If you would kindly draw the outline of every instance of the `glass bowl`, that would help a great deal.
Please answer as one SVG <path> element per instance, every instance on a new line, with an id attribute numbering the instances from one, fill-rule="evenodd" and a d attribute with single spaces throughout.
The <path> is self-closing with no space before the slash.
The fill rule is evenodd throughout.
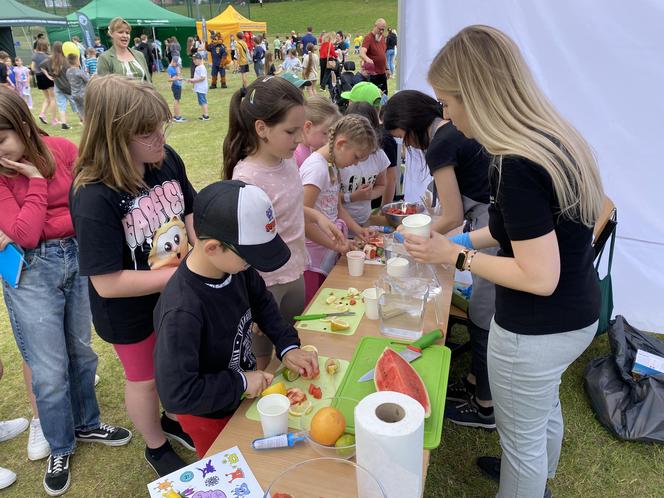
<path id="1" fill-rule="evenodd" d="M 348 420 L 353 420 L 355 407 L 359 402 L 354 399 L 342 397 L 336 397 L 324 398 L 320 400 L 309 398 L 312 402 L 312 407 L 311 411 L 301 416 L 300 423 L 301 430 L 305 437 L 307 444 L 319 454 L 324 457 L 347 459 L 352 458 L 356 453 L 355 443 L 349 445 L 337 446 L 333 445 L 329 446 L 321 444 L 312 439 L 309 432 L 312 420 L 316 413 L 323 408 L 331 406 L 341 411 L 345 418 L 348 426 Z M 343 433 L 348 435 L 348 432 Z"/>
<path id="2" fill-rule="evenodd" d="M 265 493 L 263 498 L 310 498 L 314 497 L 329 498 L 387 498 L 387 494 L 378 480 L 366 469 L 349 460 L 334 458 L 315 458 L 300 462 L 288 468 L 274 479 Z"/>

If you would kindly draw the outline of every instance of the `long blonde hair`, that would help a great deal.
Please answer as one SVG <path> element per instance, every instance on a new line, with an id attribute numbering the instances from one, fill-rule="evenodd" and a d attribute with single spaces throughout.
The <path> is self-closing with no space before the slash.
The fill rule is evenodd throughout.
<path id="1" fill-rule="evenodd" d="M 314 125 L 320 125 L 329 122 L 331 126 L 341 117 L 341 113 L 339 112 L 338 108 L 330 99 L 320 95 L 312 95 L 305 101 L 305 120 L 310 122 Z"/>
<path id="2" fill-rule="evenodd" d="M 112 74 L 91 79 L 86 88 L 85 103 L 86 114 L 93 118 L 85 120 L 75 169 L 74 189 L 93 183 L 101 183 L 115 190 L 124 191 L 136 195 L 145 184 L 142 177 L 136 169 L 129 150 L 129 144 L 134 137 L 152 133 L 172 118 L 167 102 L 151 84 L 121 76 Z"/>
<path id="3" fill-rule="evenodd" d="M 579 221 L 589 227 L 593 226 L 601 210 L 604 197 L 600 174 L 591 148 L 576 129 L 558 113 L 536 84 L 516 44 L 503 32 L 488 26 L 476 25 L 465 28 L 447 42 L 435 57 L 428 71 L 428 80 L 434 89 L 452 95 L 464 104 L 473 137 L 495 156 L 511 155 L 524 157 L 541 166 L 550 175 L 561 213 L 566 218 Z"/>

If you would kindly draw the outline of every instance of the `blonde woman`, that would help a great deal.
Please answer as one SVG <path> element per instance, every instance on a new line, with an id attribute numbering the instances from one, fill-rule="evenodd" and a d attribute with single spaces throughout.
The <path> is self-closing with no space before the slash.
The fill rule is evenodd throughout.
<path id="1" fill-rule="evenodd" d="M 152 85 L 117 75 L 91 79 L 86 91 L 86 111 L 96 118 L 85 122 L 75 169 L 70 210 L 79 245 L 80 274 L 89 277 L 90 301 L 96 333 L 114 347 L 125 373 L 125 403 L 129 417 L 146 442 L 145 459 L 160 477 L 185 466 L 165 437 L 173 439 L 193 451 L 193 443 L 172 414 L 159 415 L 159 401 L 155 384 L 153 354 L 156 339 L 152 316 L 159 294 L 188 252 L 188 241 L 193 240 L 192 207 L 195 193 L 189 181 L 181 157 L 164 142 L 171 118 L 167 102 Z"/>
<path id="2" fill-rule="evenodd" d="M 120 74 L 131 78 L 140 80 L 151 81 L 150 73 L 144 55 L 139 51 L 128 46 L 131 38 L 131 25 L 121 17 L 117 17 L 112 20 L 108 27 L 108 35 L 112 41 L 112 46 L 107 50 L 99 55 L 97 63 L 97 74 L 101 76 L 108 74 Z"/>
<path id="3" fill-rule="evenodd" d="M 496 283 L 496 313 L 490 327 L 488 350 L 489 381 L 495 408 L 495 417 L 503 451 L 502 461 L 485 456 L 477 461 L 483 471 L 500 480 L 498 497 L 533 498 L 552 495 L 545 482 L 555 474 L 561 450 L 563 426 L 558 390 L 563 372 L 587 348 L 596 333 L 600 304 L 597 276 L 593 268 L 592 229 L 602 205 L 603 191 L 597 166 L 588 144 L 558 113 L 537 86 L 515 43 L 502 32 L 487 26 L 468 26 L 451 39 L 435 57 L 427 76 L 448 117 L 463 134 L 478 141 L 494 158 L 490 171 L 489 227 L 471 232 L 468 248 L 452 243 L 437 233 L 429 239 L 407 236 L 406 248 L 420 262 L 451 264 Z M 498 256 L 490 256 L 476 250 L 499 245 Z"/>

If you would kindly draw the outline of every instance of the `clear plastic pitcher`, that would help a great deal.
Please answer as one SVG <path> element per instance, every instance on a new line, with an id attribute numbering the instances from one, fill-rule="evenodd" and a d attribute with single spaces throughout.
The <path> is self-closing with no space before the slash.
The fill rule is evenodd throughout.
<path id="1" fill-rule="evenodd" d="M 377 287 L 381 288 L 383 292 L 379 299 L 380 330 L 383 335 L 393 338 L 410 341 L 416 340 L 422 337 L 424 316 L 429 292 L 429 286 L 426 280 L 418 278 L 398 278 L 384 275 L 377 283 Z"/>

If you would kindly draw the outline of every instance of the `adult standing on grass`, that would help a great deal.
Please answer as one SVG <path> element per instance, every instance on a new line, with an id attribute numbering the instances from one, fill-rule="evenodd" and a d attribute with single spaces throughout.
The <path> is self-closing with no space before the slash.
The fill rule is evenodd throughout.
<path id="1" fill-rule="evenodd" d="M 387 79 L 388 77 L 386 55 L 386 42 L 384 34 L 386 27 L 386 21 L 381 18 L 376 21 L 372 30 L 364 37 L 360 51 L 360 57 L 364 63 L 374 64 L 374 74 L 371 75 L 369 81 L 377 85 L 386 96 L 388 93 Z"/>
<path id="2" fill-rule="evenodd" d="M 148 40 L 148 35 L 142 34 L 140 38 L 140 42 L 137 48 L 143 56 L 145 60 L 148 71 L 150 75 L 150 81 L 152 76 L 154 67 L 154 60 L 152 48 Z"/>
<path id="3" fill-rule="evenodd" d="M 110 23 L 108 27 L 108 34 L 112 41 L 112 46 L 107 50 L 99 55 L 97 63 L 97 75 L 102 76 L 109 74 L 118 74 L 126 76 L 133 79 L 137 79 L 147 81 L 151 81 L 151 75 L 147 66 L 146 60 L 141 52 L 129 47 L 129 43 L 131 38 L 131 25 L 121 17 L 116 17 Z"/>
<path id="4" fill-rule="evenodd" d="M 41 426 L 51 452 L 43 482 L 44 488 L 50 496 L 62 495 L 71 486 L 70 458 L 76 448 L 76 441 L 95 442 L 116 446 L 127 444 L 133 435 L 129 430 L 100 423 L 98 405 L 94 388 L 97 357 L 91 347 L 91 321 L 87 282 L 79 273 L 78 260 L 79 254 L 68 206 L 69 193 L 77 150 L 75 145 L 63 138 L 50 137 L 37 127 L 26 104 L 15 92 L 0 89 L 0 207 L 3 214 L 0 221 L 1 232 L 23 248 L 29 268 L 22 273 L 18 289 L 3 281 L 4 297 L 15 338 L 23 358 L 32 371 L 32 384 L 41 420 Z"/>
<path id="5" fill-rule="evenodd" d="M 496 283 L 496 312 L 490 328 L 488 348 L 488 369 L 497 427 L 503 451 L 502 461 L 485 456 L 477 462 L 483 470 L 501 480 L 497 497 L 535 498 L 552 495 L 545 482 L 555 475 L 562 445 L 563 423 L 558 392 L 562 374 L 572 362 L 582 354 L 596 334 L 600 305 L 598 278 L 593 266 L 592 231 L 603 204 L 603 190 L 597 165 L 587 142 L 555 109 L 536 84 L 516 44 L 502 32 L 487 26 L 468 26 L 452 38 L 434 58 L 427 77 L 453 124 L 465 135 L 476 139 L 494 158 L 490 171 L 489 227 L 470 232 L 468 247 L 452 243 L 435 232 L 430 239 L 407 236 L 406 247 L 418 262 L 452 264 Z M 498 257 L 477 253 L 477 249 L 499 245 Z"/>
<path id="6" fill-rule="evenodd" d="M 125 402 L 128 415 L 145 440 L 145 459 L 160 477 L 185 465 L 165 437 L 171 438 L 193 451 L 193 442 L 172 415 L 164 413 L 159 419 L 159 402 L 154 379 L 153 351 L 156 340 L 153 326 L 152 313 L 161 291 L 188 251 L 188 240 L 193 240 L 191 213 L 195 193 L 187 178 L 182 160 L 173 149 L 165 145 L 165 137 L 171 117 L 166 101 L 154 87 L 115 74 L 104 78 L 93 78 L 87 88 L 86 105 L 94 120 L 86 120 L 71 195 L 71 212 L 80 247 L 81 274 L 89 277 L 90 304 L 96 332 L 104 340 L 112 344 L 123 366 L 125 375 Z"/>
<path id="7" fill-rule="evenodd" d="M 68 65 L 62 46 L 62 42 L 56 41 L 53 45 L 52 55 L 40 65 L 40 69 L 45 76 L 53 81 L 55 100 L 59 115 L 61 121 L 53 123 L 55 125 L 60 124 L 61 128 L 66 130 L 71 128 L 66 121 L 66 110 L 68 101 L 73 111 L 77 112 L 75 104 L 71 96 L 71 88 L 66 76 Z"/>
<path id="8" fill-rule="evenodd" d="M 396 54 L 397 40 L 397 36 L 395 30 L 392 28 L 388 28 L 388 34 L 386 38 L 386 58 L 387 68 L 391 77 L 395 74 L 394 64 L 394 59 Z"/>
<path id="9" fill-rule="evenodd" d="M 315 46 L 319 43 L 318 42 L 315 36 L 312 32 L 313 28 L 309 26 L 308 25 L 306 34 L 302 37 L 301 42 L 303 46 L 303 55 L 306 55 L 308 50 L 306 46 L 310 43 Z"/>
<path id="10" fill-rule="evenodd" d="M 52 124 L 57 124 L 56 113 L 56 105 L 54 91 L 54 83 L 52 79 L 48 78 L 41 68 L 41 64 L 48 60 L 48 42 L 44 39 L 42 33 L 42 37 L 38 37 L 35 46 L 35 51 L 32 56 L 31 68 L 35 76 L 37 87 L 44 94 L 44 100 L 39 115 L 39 120 L 44 124 L 48 124 L 48 117 L 50 116 Z"/>

